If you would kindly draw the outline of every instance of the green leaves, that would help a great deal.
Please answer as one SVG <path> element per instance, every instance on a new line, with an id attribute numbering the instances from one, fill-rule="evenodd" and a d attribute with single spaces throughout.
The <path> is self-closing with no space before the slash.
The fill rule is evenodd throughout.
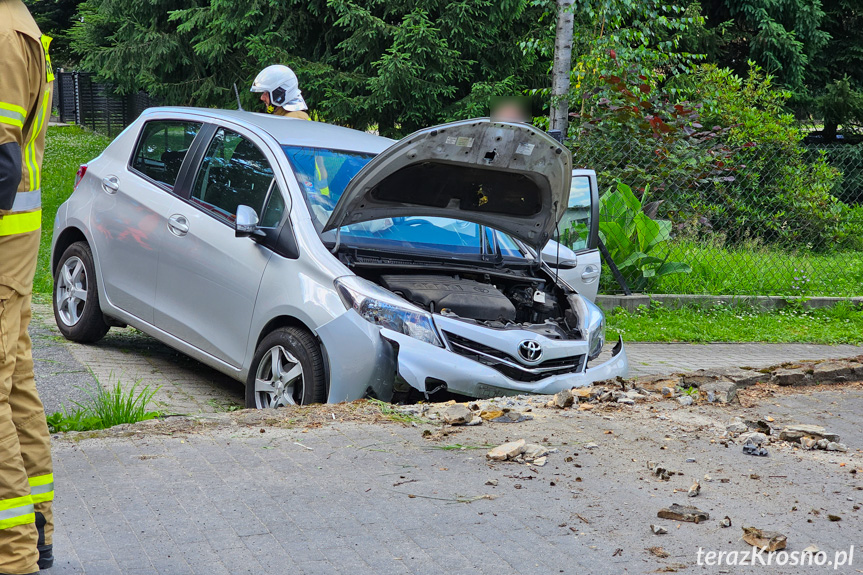
<path id="1" fill-rule="evenodd" d="M 600 216 L 599 227 L 601 239 L 608 249 L 612 259 L 630 284 L 631 289 L 643 290 L 652 279 L 675 273 L 688 273 L 692 270 L 689 265 L 679 262 L 667 262 L 663 253 L 667 253 L 668 248 L 667 243 L 671 236 L 671 222 L 663 220 L 654 220 L 642 211 L 642 201 L 637 198 L 630 187 L 618 181 L 616 188 L 605 193 L 600 199 Z"/>

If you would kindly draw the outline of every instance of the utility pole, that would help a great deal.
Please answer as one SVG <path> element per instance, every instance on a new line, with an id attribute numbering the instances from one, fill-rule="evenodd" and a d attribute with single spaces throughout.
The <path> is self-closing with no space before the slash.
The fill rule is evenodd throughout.
<path id="1" fill-rule="evenodd" d="M 567 135 L 569 109 L 567 96 L 570 88 L 571 60 L 574 27 L 573 0 L 556 0 L 558 10 L 552 77 L 550 124 L 549 130 L 560 130 L 563 138 Z"/>

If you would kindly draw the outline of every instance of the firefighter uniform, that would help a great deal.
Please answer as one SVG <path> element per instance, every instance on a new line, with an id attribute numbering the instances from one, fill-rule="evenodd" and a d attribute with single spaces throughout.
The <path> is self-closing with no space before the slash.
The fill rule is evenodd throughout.
<path id="1" fill-rule="evenodd" d="M 49 38 L 43 35 L 21 0 L 0 0 L 0 156 L 0 574 L 30 574 L 53 563 L 52 549 L 53 519 L 51 506 L 54 492 L 48 429 L 42 404 L 35 386 L 30 338 L 27 330 L 31 315 L 30 304 L 41 231 L 41 169 L 46 129 L 51 110 L 53 75 L 48 54 Z"/>
<path id="2" fill-rule="evenodd" d="M 275 107 L 272 113 L 275 115 L 280 116 L 295 118 L 307 120 L 311 120 L 310 116 L 304 111 L 289 111 L 284 108 L 280 106 L 279 107 Z"/>

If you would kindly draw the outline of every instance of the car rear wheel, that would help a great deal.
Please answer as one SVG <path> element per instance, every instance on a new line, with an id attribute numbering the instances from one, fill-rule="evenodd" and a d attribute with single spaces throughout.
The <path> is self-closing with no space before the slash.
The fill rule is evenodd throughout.
<path id="1" fill-rule="evenodd" d="M 92 251 L 86 242 L 80 241 L 69 246 L 61 257 L 54 277 L 53 304 L 55 319 L 59 329 L 65 338 L 79 343 L 91 343 L 99 340 L 108 332 L 109 327 L 105 320 L 100 307 Z"/>
<path id="2" fill-rule="evenodd" d="M 298 327 L 285 327 L 277 329 L 265 337 L 257 348 L 246 385 L 246 408 L 274 408 L 289 405 L 304 405 L 324 402 L 326 398 L 326 384 L 322 354 L 319 346 L 313 335 Z"/>

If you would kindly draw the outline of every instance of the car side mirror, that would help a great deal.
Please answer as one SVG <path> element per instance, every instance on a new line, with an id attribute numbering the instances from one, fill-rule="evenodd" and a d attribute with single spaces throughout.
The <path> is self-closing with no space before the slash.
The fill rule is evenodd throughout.
<path id="1" fill-rule="evenodd" d="M 237 210 L 235 224 L 235 237 L 265 236 L 265 233 L 258 227 L 259 219 L 254 209 L 245 205 L 238 205 Z"/>

